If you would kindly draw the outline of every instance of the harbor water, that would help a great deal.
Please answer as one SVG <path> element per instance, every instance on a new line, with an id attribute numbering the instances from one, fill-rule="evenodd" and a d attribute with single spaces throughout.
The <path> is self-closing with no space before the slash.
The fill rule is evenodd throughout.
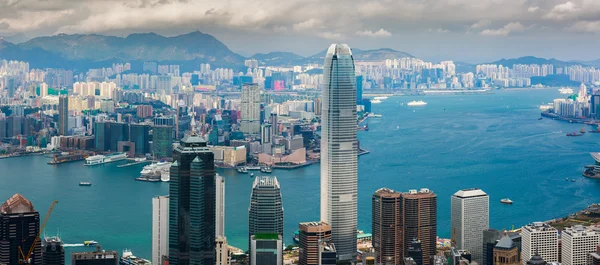
<path id="1" fill-rule="evenodd" d="M 556 89 L 526 91 L 498 91 L 493 94 L 414 97 L 391 97 L 373 106 L 373 111 L 382 114 L 382 118 L 371 118 L 366 121 L 370 130 L 358 132 L 361 148 L 371 151 L 359 158 L 359 229 L 371 232 L 371 196 L 378 188 L 385 187 L 401 191 L 412 189 L 428 188 L 438 194 L 438 236 L 450 237 L 450 196 L 459 189 L 477 187 L 490 194 L 490 226 L 499 229 L 508 229 L 532 222 L 562 217 L 598 201 L 600 197 L 600 181 L 582 178 L 583 165 L 594 163 L 588 152 L 600 151 L 600 134 L 587 133 L 580 137 L 565 137 L 566 133 L 580 130 L 583 125 L 546 119 L 538 120 L 540 113 L 538 106 L 561 96 Z M 93 250 L 79 245 L 86 240 L 96 240 L 104 249 L 121 251 L 127 247 L 137 256 L 151 259 L 152 210 L 151 197 L 168 194 L 168 183 L 152 183 L 135 181 L 144 164 L 118 168 L 123 161 L 85 168 L 82 161 L 53 166 L 45 164 L 51 159 L 43 156 L 27 156 L 0 160 L 0 200 L 4 201 L 15 193 L 20 193 L 31 201 L 43 217 L 53 200 L 59 201 L 45 230 L 46 235 L 59 234 L 68 247 L 67 265 L 71 251 Z M 269 175 L 278 177 L 282 189 L 285 225 L 285 242 L 290 245 L 299 222 L 319 220 L 319 164 L 292 170 L 275 170 Z M 247 245 L 247 232 L 248 208 L 253 179 L 249 174 L 241 174 L 234 170 L 218 170 L 226 179 L 226 234 L 230 245 L 245 249 Z M 425 100 L 426 106 L 410 107 L 405 104 L 413 100 Z M 501 204 L 500 199 L 509 197 L 514 203 L 510 205 Z M 78 186 L 81 181 L 92 182 L 90 187 Z M 255 171 L 256 176 L 265 174 Z M 587 130 L 595 129 L 586 125 Z"/>

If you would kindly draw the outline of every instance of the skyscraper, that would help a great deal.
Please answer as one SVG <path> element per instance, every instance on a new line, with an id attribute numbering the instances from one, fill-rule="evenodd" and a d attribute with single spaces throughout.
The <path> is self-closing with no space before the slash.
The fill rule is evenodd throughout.
<path id="1" fill-rule="evenodd" d="M 358 105 L 362 105 L 362 101 L 363 85 L 363 76 L 361 75 L 357 76 L 356 77 L 357 97 L 356 104 Z"/>
<path id="2" fill-rule="evenodd" d="M 284 224 L 284 215 L 280 185 L 276 177 L 258 177 L 254 180 L 251 196 L 249 210 L 249 244 L 252 240 L 251 239 L 253 235 L 262 234 L 273 234 L 283 236 Z M 252 249 L 251 243 L 248 249 Z"/>
<path id="3" fill-rule="evenodd" d="M 558 252 L 558 230 L 555 228 L 543 222 L 534 222 L 533 224 L 529 224 L 521 228 L 522 244 L 522 259 L 521 261 L 523 265 L 526 265 L 529 260 L 536 254 L 538 254 L 547 262 L 558 262 L 559 258 Z"/>
<path id="4" fill-rule="evenodd" d="M 403 201 L 402 204 L 403 214 L 404 246 L 408 246 L 415 238 L 422 242 L 423 265 L 430 265 L 432 256 L 436 255 L 436 242 L 437 220 L 437 195 L 428 189 L 421 189 L 420 191 L 414 190 L 402 194 Z M 405 252 L 405 257 L 407 254 L 407 248 L 404 248 Z"/>
<path id="5" fill-rule="evenodd" d="M 372 197 L 372 230 L 373 238 L 372 243 L 375 250 L 375 259 L 377 264 L 389 264 L 393 265 L 402 263 L 402 241 L 403 243 L 402 230 L 401 193 L 385 188 L 376 191 Z"/>
<path id="6" fill-rule="evenodd" d="M 246 134 L 260 134 L 260 87 L 256 84 L 243 84 L 242 88 L 241 101 L 241 119 L 240 130 Z"/>
<path id="7" fill-rule="evenodd" d="M 34 208 L 32 203 L 20 194 L 15 194 L 0 206 L 0 264 L 20 264 L 19 260 L 22 258 L 20 253 L 19 248 L 25 253 L 29 251 L 33 244 L 35 239 L 38 235 L 40 227 L 39 213 Z M 41 242 L 37 241 L 33 248 L 30 265 L 42 265 Z"/>
<path id="8" fill-rule="evenodd" d="M 356 83 L 354 61 L 350 48 L 344 44 L 333 44 L 328 49 L 324 63 L 324 77 L 322 113 L 321 168 L 321 201 L 320 205 L 321 221 L 326 222 L 332 226 L 332 238 L 336 248 L 339 261 L 349 261 L 354 258 L 356 251 L 357 221 L 357 185 L 358 179 L 357 152 L 358 146 L 356 132 Z"/>
<path id="9" fill-rule="evenodd" d="M 68 97 L 64 96 L 60 96 L 62 97 L 59 97 L 59 130 L 58 134 L 60 135 L 64 135 L 64 136 L 68 135 L 68 128 L 69 130 L 68 123 L 68 110 L 69 112 L 68 103 Z"/>
<path id="10" fill-rule="evenodd" d="M 216 236 L 220 236 L 225 237 L 225 180 L 223 176 L 216 174 L 216 178 L 215 182 L 216 186 L 216 230 L 215 232 Z"/>
<path id="11" fill-rule="evenodd" d="M 216 238 L 216 265 L 229 265 L 229 249 L 227 241 L 225 237 L 221 235 L 217 235 Z"/>
<path id="12" fill-rule="evenodd" d="M 171 156 L 173 149 L 172 145 L 173 131 L 173 126 L 153 126 L 152 129 L 152 152 L 154 157 L 158 159 Z"/>
<path id="13" fill-rule="evenodd" d="M 282 236 L 275 233 L 258 233 L 250 236 L 250 248 L 249 252 L 250 265 L 283 265 L 283 245 Z"/>
<path id="14" fill-rule="evenodd" d="M 152 198 L 152 205 L 153 209 L 152 218 L 152 264 L 161 264 L 163 257 L 167 257 L 169 253 L 169 196 L 160 196 Z"/>
<path id="15" fill-rule="evenodd" d="M 187 265 L 191 264 L 210 265 L 215 264 L 215 250 L 216 246 L 215 239 L 215 212 L 216 198 L 214 156 L 212 152 L 208 149 L 206 141 L 196 135 L 186 135 L 180 142 L 179 146 L 173 151 L 174 162 L 170 168 L 169 207 L 169 265 Z"/>
<path id="16" fill-rule="evenodd" d="M 589 254 L 595 252 L 600 240 L 600 234 L 595 230 L 589 227 L 585 227 L 581 225 L 576 225 L 566 229 L 561 232 L 561 243 L 562 265 L 586 265 L 587 264 Z"/>
<path id="17" fill-rule="evenodd" d="M 65 253 L 62 240 L 57 236 L 52 237 L 44 237 L 42 240 L 42 253 L 43 265 L 65 265 Z"/>
<path id="18" fill-rule="evenodd" d="M 320 265 L 319 260 L 320 245 L 324 242 L 329 242 L 331 239 L 331 227 L 327 223 L 321 222 L 305 222 L 299 224 L 299 265 Z"/>
<path id="19" fill-rule="evenodd" d="M 451 198 L 451 217 L 452 229 L 456 234 L 456 248 L 464 250 L 469 250 L 472 255 L 472 259 L 479 263 L 483 263 L 483 231 L 489 228 L 489 196 L 480 189 L 466 189 L 456 192 Z"/>

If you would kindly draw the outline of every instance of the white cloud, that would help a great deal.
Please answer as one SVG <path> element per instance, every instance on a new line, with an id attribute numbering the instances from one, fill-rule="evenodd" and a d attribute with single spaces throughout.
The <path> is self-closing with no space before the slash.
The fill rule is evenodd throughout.
<path id="1" fill-rule="evenodd" d="M 588 32 L 592 33 L 596 32 L 600 32 L 600 21 L 578 21 L 572 25 L 569 29 L 570 30 L 580 32 Z"/>
<path id="2" fill-rule="evenodd" d="M 382 28 L 377 31 L 366 30 L 364 31 L 358 31 L 357 30 L 356 35 L 362 36 L 373 37 L 389 37 L 393 35 L 388 31 Z"/>
<path id="3" fill-rule="evenodd" d="M 558 20 L 562 20 L 564 19 L 573 13 L 577 12 L 578 8 L 570 1 L 565 3 L 559 4 L 554 6 L 550 12 L 545 15 L 544 16 L 545 19 Z"/>
<path id="4" fill-rule="evenodd" d="M 311 18 L 307 20 L 299 23 L 294 24 L 292 27 L 295 31 L 301 31 L 314 29 L 319 28 L 321 27 L 321 23 L 319 20 L 312 18 Z"/>
<path id="5" fill-rule="evenodd" d="M 326 31 L 328 32 L 322 32 L 318 33 L 318 36 L 325 39 L 334 40 L 340 40 L 344 39 L 344 37 L 341 33 L 337 33 Z"/>
<path id="6" fill-rule="evenodd" d="M 525 28 L 520 22 L 512 22 L 507 24 L 503 27 L 498 29 L 487 29 L 480 32 L 481 35 L 488 36 L 507 36 L 512 33 L 517 32 L 522 32 L 526 29 Z"/>
<path id="7" fill-rule="evenodd" d="M 491 24 L 491 21 L 489 20 L 480 20 L 470 26 L 470 29 L 478 29 L 486 27 L 490 24 Z"/>
<path id="8" fill-rule="evenodd" d="M 530 7 L 527 9 L 529 13 L 535 13 L 540 10 L 540 7 L 538 6 L 534 6 Z"/>
<path id="9" fill-rule="evenodd" d="M 440 28 L 435 29 L 431 28 L 430 29 L 429 27 L 428 32 L 434 33 L 432 32 L 442 33 L 446 33 L 450 32 L 449 30 Z"/>

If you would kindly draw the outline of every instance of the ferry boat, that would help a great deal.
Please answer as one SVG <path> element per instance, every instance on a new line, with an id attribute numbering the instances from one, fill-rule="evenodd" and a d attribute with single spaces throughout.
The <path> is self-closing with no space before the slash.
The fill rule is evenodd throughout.
<path id="1" fill-rule="evenodd" d="M 120 258 L 119 263 L 121 265 L 150 265 L 151 263 L 150 261 L 145 259 L 134 256 L 131 250 L 126 249 L 122 251 L 124 252 Z"/>
<path id="2" fill-rule="evenodd" d="M 378 99 L 375 99 L 370 102 L 373 104 L 378 104 L 382 102 L 382 101 Z"/>
<path id="3" fill-rule="evenodd" d="M 569 137 L 578 136 L 582 136 L 582 134 L 578 134 L 577 132 L 573 132 L 572 133 L 568 133 L 565 135 Z"/>
<path id="4" fill-rule="evenodd" d="M 425 102 L 421 100 L 417 101 L 412 101 L 407 103 L 408 106 L 423 106 L 427 105 L 427 102 Z"/>
<path id="5" fill-rule="evenodd" d="M 85 166 L 90 166 L 108 163 L 119 161 L 127 158 L 127 154 L 125 153 L 113 153 L 115 154 L 103 155 L 97 155 L 88 157 L 85 162 Z"/>
<path id="6" fill-rule="evenodd" d="M 384 100 L 389 98 L 386 96 L 377 96 L 379 97 L 374 97 L 375 100 Z"/>
<path id="7" fill-rule="evenodd" d="M 268 167 L 261 167 L 261 170 L 260 171 L 264 173 L 272 173 L 272 168 L 267 166 Z"/>
<path id="8" fill-rule="evenodd" d="M 89 241 L 85 241 L 83 242 L 84 246 L 94 246 L 98 244 L 98 242 L 91 240 Z"/>
<path id="9" fill-rule="evenodd" d="M 81 182 L 80 181 L 79 186 L 90 186 L 93 185 L 89 182 Z"/>
<path id="10" fill-rule="evenodd" d="M 569 88 L 560 88 L 559 90 L 560 94 L 573 94 L 573 90 Z"/>
<path id="11" fill-rule="evenodd" d="M 159 162 L 148 165 L 144 166 L 140 173 L 140 177 L 136 178 L 136 180 L 152 182 L 157 182 L 161 181 L 165 182 L 170 180 L 170 162 Z"/>
<path id="12" fill-rule="evenodd" d="M 248 171 L 246 167 L 241 167 L 237 168 L 238 173 L 240 173 L 247 174 L 248 172 Z"/>
<path id="13" fill-rule="evenodd" d="M 369 117 L 378 118 L 382 117 L 382 115 L 380 114 L 376 114 L 372 113 L 368 115 Z"/>
<path id="14" fill-rule="evenodd" d="M 245 168 L 248 170 L 253 170 L 257 171 L 262 169 L 261 168 L 260 166 L 246 166 Z"/>
<path id="15" fill-rule="evenodd" d="M 506 204 L 511 204 L 514 202 L 508 198 L 504 198 L 500 200 L 501 203 Z"/>

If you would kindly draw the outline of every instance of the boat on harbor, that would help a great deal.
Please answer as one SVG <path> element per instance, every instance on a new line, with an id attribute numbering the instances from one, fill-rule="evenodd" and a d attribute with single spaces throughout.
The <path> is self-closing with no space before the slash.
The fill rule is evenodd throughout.
<path id="1" fill-rule="evenodd" d="M 370 117 L 376 118 L 380 118 L 383 116 L 380 114 L 376 114 L 373 113 L 368 115 Z"/>
<path id="2" fill-rule="evenodd" d="M 382 101 L 378 99 L 375 99 L 370 102 L 373 104 L 380 104 Z"/>
<path id="3" fill-rule="evenodd" d="M 595 133 L 600 133 L 600 126 L 599 124 L 595 130 L 591 130 L 588 132 Z"/>
<path id="4" fill-rule="evenodd" d="M 125 153 L 112 153 L 114 154 L 104 155 L 99 155 L 91 156 L 85 159 L 85 166 L 90 166 L 97 165 L 114 162 L 122 160 L 127 158 L 127 154 Z"/>
<path id="5" fill-rule="evenodd" d="M 131 250 L 127 249 L 124 249 L 122 255 L 119 260 L 119 264 L 122 265 L 150 265 L 151 263 L 149 260 L 134 256 Z"/>
<path id="6" fill-rule="evenodd" d="M 265 167 L 261 167 L 261 170 L 260 171 L 264 173 L 272 173 L 272 168 L 267 166 Z"/>
<path id="7" fill-rule="evenodd" d="M 166 182 L 170 180 L 170 162 L 159 162 L 148 165 L 144 166 L 140 173 L 140 177 L 136 178 L 136 180 L 143 181 L 153 182 L 157 182 L 161 181 Z"/>
<path id="8" fill-rule="evenodd" d="M 583 126 L 582 129 L 580 131 L 581 134 L 586 133 L 585 129 Z"/>
<path id="9" fill-rule="evenodd" d="M 247 174 L 248 172 L 247 168 L 245 167 L 238 167 L 237 169 L 238 173 L 240 173 Z"/>
<path id="10" fill-rule="evenodd" d="M 85 241 L 83 242 L 84 246 L 94 246 L 98 244 L 98 242 L 93 240 L 88 240 L 90 241 Z"/>
<path id="11" fill-rule="evenodd" d="M 504 198 L 500 200 L 501 203 L 506 204 L 511 204 L 514 202 L 508 198 Z"/>
<path id="12" fill-rule="evenodd" d="M 573 133 L 567 133 L 566 135 L 567 137 L 582 136 L 582 134 L 575 132 L 571 132 Z"/>
<path id="13" fill-rule="evenodd" d="M 91 182 L 81 182 L 80 181 L 79 186 L 91 186 L 92 185 Z"/>
<path id="14" fill-rule="evenodd" d="M 421 100 L 417 101 L 412 101 L 407 103 L 408 106 L 423 106 L 427 105 L 427 102 L 425 102 Z"/>

